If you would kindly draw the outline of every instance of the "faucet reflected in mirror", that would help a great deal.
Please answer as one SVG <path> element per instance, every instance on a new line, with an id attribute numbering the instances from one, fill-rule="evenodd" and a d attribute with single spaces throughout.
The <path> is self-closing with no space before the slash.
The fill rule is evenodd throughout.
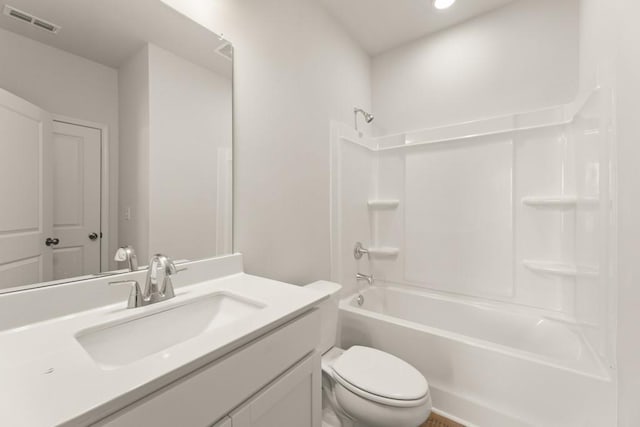
<path id="1" fill-rule="evenodd" d="M 119 262 L 127 262 L 128 268 L 130 272 L 137 271 L 138 267 L 137 257 L 134 248 L 131 246 L 123 246 L 118 249 L 114 257 L 114 261 Z"/>
<path id="2" fill-rule="evenodd" d="M 144 289 L 141 288 L 137 280 L 132 280 L 116 281 L 108 283 L 111 285 L 128 285 L 132 286 L 127 305 L 128 308 L 136 308 L 152 304 L 170 299 L 175 296 L 173 285 L 171 277 L 181 271 L 187 270 L 184 268 L 178 269 L 171 258 L 162 254 L 156 254 L 150 260 L 147 272 Z M 128 248 L 135 258 L 135 253 L 131 247 Z"/>

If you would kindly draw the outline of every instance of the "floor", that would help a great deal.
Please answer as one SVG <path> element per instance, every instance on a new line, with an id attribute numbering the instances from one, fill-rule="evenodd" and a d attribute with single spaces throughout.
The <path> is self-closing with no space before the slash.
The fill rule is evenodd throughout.
<path id="1" fill-rule="evenodd" d="M 442 416 L 432 413 L 427 421 L 419 427 L 464 427 L 463 425 L 456 422 L 450 420 Z"/>
<path id="2" fill-rule="evenodd" d="M 453 421 L 447 418 L 432 412 L 428 420 L 419 427 L 465 427 L 464 425 Z M 323 411 L 322 427 L 335 427 L 340 425 L 340 421 L 336 418 L 334 413 L 330 411 Z"/>

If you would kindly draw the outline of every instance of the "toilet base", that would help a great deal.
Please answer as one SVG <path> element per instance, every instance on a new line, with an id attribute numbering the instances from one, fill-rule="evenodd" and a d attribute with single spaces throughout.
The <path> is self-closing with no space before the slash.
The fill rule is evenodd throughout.
<path id="1" fill-rule="evenodd" d="M 354 422 L 345 414 L 343 412 L 336 400 L 333 391 L 333 382 L 327 373 L 323 372 L 322 375 L 322 427 L 355 427 Z"/>

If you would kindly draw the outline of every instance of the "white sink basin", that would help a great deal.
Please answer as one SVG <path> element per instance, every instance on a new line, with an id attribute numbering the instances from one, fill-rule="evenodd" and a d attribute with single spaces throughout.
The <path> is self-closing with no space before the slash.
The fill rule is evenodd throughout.
<path id="1" fill-rule="evenodd" d="M 203 333 L 226 325 L 260 310 L 264 305 L 246 300 L 226 293 L 217 293 L 182 304 L 170 306 L 165 310 L 146 314 L 142 317 L 132 318 L 91 328 L 78 333 L 75 338 L 96 363 L 105 369 L 114 369 L 162 351 L 170 347 L 195 337 Z M 159 304 L 171 304 L 170 300 Z"/>

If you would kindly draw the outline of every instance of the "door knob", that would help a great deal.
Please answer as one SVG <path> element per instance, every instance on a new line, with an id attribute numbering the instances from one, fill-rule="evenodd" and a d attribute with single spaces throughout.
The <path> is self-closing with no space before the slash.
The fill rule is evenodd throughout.
<path id="1" fill-rule="evenodd" d="M 53 246 L 58 245 L 60 241 L 59 240 L 58 238 L 47 238 L 45 242 L 46 246 Z"/>
<path id="2" fill-rule="evenodd" d="M 88 235 L 89 239 L 93 241 L 97 240 L 98 236 L 98 234 L 94 232 L 93 232 Z"/>

